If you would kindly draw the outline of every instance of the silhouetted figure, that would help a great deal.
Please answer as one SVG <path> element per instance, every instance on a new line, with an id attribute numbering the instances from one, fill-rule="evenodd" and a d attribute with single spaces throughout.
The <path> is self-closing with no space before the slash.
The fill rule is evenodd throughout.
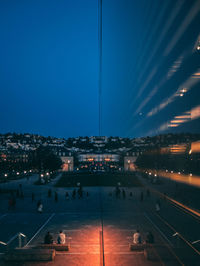
<path id="1" fill-rule="evenodd" d="M 43 204 L 41 203 L 38 207 L 38 212 L 41 213 L 43 212 Z"/>
<path id="2" fill-rule="evenodd" d="M 116 190 L 116 198 L 120 198 L 121 191 L 117 185 Z"/>
<path id="3" fill-rule="evenodd" d="M 79 199 L 83 197 L 83 191 L 81 189 L 78 191 L 79 197 Z"/>
<path id="4" fill-rule="evenodd" d="M 126 193 L 124 189 L 122 191 L 123 199 L 127 198 L 126 197 Z"/>
<path id="5" fill-rule="evenodd" d="M 66 190 L 65 196 L 66 200 L 69 200 L 69 194 Z"/>
<path id="6" fill-rule="evenodd" d="M 42 202 L 40 201 L 42 200 L 38 200 L 37 205 L 37 210 L 38 208 Z"/>
<path id="7" fill-rule="evenodd" d="M 55 198 L 54 196 L 55 202 L 58 202 L 58 194 L 59 193 L 55 192 Z"/>
<path id="8" fill-rule="evenodd" d="M 146 238 L 146 243 L 153 244 L 154 242 L 154 237 L 152 233 L 150 232 L 148 232 Z"/>
<path id="9" fill-rule="evenodd" d="M 160 211 L 160 201 L 158 200 L 156 200 L 155 208 L 157 213 L 161 212 Z"/>
<path id="10" fill-rule="evenodd" d="M 16 195 L 19 199 L 20 194 L 19 189 L 17 189 L 16 194 Z"/>
<path id="11" fill-rule="evenodd" d="M 52 194 L 52 192 L 50 188 L 48 191 L 48 197 L 50 198 Z"/>
<path id="12" fill-rule="evenodd" d="M 164 194 L 164 200 L 166 200 L 167 195 L 165 191 Z"/>
<path id="13" fill-rule="evenodd" d="M 131 198 L 133 195 L 133 193 L 131 191 L 129 195 L 130 195 Z"/>
<path id="14" fill-rule="evenodd" d="M 72 193 L 72 198 L 75 199 L 76 197 L 76 190 L 74 189 Z"/>
<path id="15" fill-rule="evenodd" d="M 14 196 L 12 200 L 12 206 L 14 210 L 16 205 L 16 200 Z"/>
<path id="16" fill-rule="evenodd" d="M 8 201 L 8 210 L 12 209 L 12 203 L 13 205 L 12 200 L 12 199 L 11 197 Z"/>
<path id="17" fill-rule="evenodd" d="M 146 191 L 146 196 L 149 197 L 150 197 L 150 190 L 148 188 Z"/>
<path id="18" fill-rule="evenodd" d="M 140 201 L 143 202 L 144 196 L 142 191 L 141 190 L 140 197 Z"/>
<path id="19" fill-rule="evenodd" d="M 23 199 L 24 199 L 24 194 L 22 190 L 20 193 L 20 198 Z"/>
<path id="20" fill-rule="evenodd" d="M 53 238 L 51 234 L 49 233 L 51 232 L 47 232 L 47 234 L 45 236 L 44 240 L 44 244 L 53 244 Z"/>
<path id="21" fill-rule="evenodd" d="M 35 195 L 32 191 L 32 202 L 36 201 L 35 200 Z"/>

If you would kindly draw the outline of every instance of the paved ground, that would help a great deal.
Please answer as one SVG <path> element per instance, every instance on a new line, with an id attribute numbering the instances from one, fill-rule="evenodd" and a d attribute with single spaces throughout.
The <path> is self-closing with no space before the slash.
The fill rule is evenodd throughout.
<path id="1" fill-rule="evenodd" d="M 16 210 L 8 210 L 8 195 L 0 195 L 1 202 L 0 209 L 0 241 L 7 242 L 18 232 L 24 233 L 27 237 L 27 242 L 28 246 L 36 245 L 42 242 L 47 231 L 52 232 L 55 241 L 60 228 L 64 231 L 67 236 L 67 240 L 70 245 L 70 252 L 58 252 L 54 262 L 42 263 L 33 263 L 29 262 L 21 265 L 37 265 L 41 266 L 46 265 L 85 265 L 90 266 L 100 265 L 101 252 L 100 237 L 100 232 L 103 228 L 104 252 L 105 265 L 113 266 L 124 265 L 122 266 L 143 265 L 200 265 L 199 255 L 182 240 L 172 236 L 176 230 L 190 243 L 200 237 L 199 220 L 192 216 L 172 206 L 167 202 L 161 200 L 161 210 L 160 214 L 156 214 L 155 209 L 155 202 L 157 197 L 153 195 L 146 197 L 146 188 L 124 188 L 126 192 L 126 198 L 115 198 L 114 187 L 84 187 L 85 192 L 83 199 L 75 199 L 65 200 L 65 192 L 67 191 L 71 194 L 73 188 L 55 188 L 50 184 L 42 186 L 37 186 L 33 185 L 37 177 L 33 175 L 28 182 L 26 179 L 16 181 L 6 184 L 2 184 L 4 188 L 18 188 L 21 182 L 24 193 L 24 199 L 17 199 Z M 133 252 L 129 250 L 129 245 L 132 241 L 132 236 L 136 229 L 140 230 L 144 241 L 146 234 L 149 230 L 154 234 L 156 243 L 155 248 L 152 252 L 155 252 L 156 261 L 147 261 L 144 256 L 143 252 Z M 36 204 L 38 199 L 42 200 L 44 207 L 44 212 L 40 215 L 36 210 Z M 46 197 L 49 188 L 58 193 L 58 203 L 54 199 L 54 192 L 51 198 Z M 32 203 L 31 194 L 34 191 L 36 199 Z M 141 190 L 144 195 L 144 200 L 140 202 Z M 17 245 L 17 241 L 13 241 L 11 245 Z M 86 191 L 90 193 L 86 198 Z M 129 196 L 131 191 L 134 196 Z M 173 229 L 169 227 L 173 224 Z M 0 252 L 4 252 L 3 247 Z"/>

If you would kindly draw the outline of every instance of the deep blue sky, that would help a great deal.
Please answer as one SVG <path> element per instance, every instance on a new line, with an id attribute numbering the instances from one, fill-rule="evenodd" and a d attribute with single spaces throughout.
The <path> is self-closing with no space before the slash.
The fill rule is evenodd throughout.
<path id="1" fill-rule="evenodd" d="M 0 116 L 0 132 L 27 132 L 62 137 L 69 137 L 98 135 L 98 0 L 38 0 L 20 1 L 0 0 L 0 83 L 1 93 Z M 198 131 L 199 119 L 182 124 L 176 128 L 166 127 L 176 116 L 184 115 L 188 111 L 200 104 L 199 81 L 193 85 L 193 74 L 197 72 L 200 66 L 199 53 L 195 48 L 200 32 L 199 28 L 200 14 L 200 2 L 196 0 L 187 1 L 177 0 L 162 1 L 158 0 L 103 0 L 103 67 L 102 100 L 103 117 L 102 130 L 102 135 L 141 136 L 167 132 L 171 130 L 188 131 L 193 123 L 194 131 Z M 178 97 L 176 92 L 184 86 L 188 87 L 187 92 L 183 97 Z M 167 106 L 162 104 L 168 102 Z"/>

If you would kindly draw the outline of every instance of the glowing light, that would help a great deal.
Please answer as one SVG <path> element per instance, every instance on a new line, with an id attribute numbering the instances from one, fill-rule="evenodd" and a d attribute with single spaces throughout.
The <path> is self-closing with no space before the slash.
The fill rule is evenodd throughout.
<path id="1" fill-rule="evenodd" d="M 157 174 L 154 174 L 155 177 L 157 177 Z"/>
<path id="2" fill-rule="evenodd" d="M 170 172 L 173 173 L 173 171 Z"/>
<path id="3" fill-rule="evenodd" d="M 182 173 L 178 172 L 179 175 Z"/>
<path id="4" fill-rule="evenodd" d="M 149 172 L 149 176 L 150 175 L 153 173 Z"/>
<path id="5" fill-rule="evenodd" d="M 168 172 L 168 170 L 165 171 Z"/>
<path id="6" fill-rule="evenodd" d="M 192 142 L 191 147 L 191 154 L 192 152 L 195 153 L 199 153 L 200 151 L 200 141 L 195 141 L 197 142 Z"/>
<path id="7" fill-rule="evenodd" d="M 185 120 L 171 120 L 171 123 L 181 123 L 185 122 Z"/>
<path id="8" fill-rule="evenodd" d="M 182 93 L 181 92 L 180 97 L 183 97 L 185 95 Z"/>
<path id="9" fill-rule="evenodd" d="M 15 173 L 18 175 L 19 175 L 19 172 Z"/>
<path id="10" fill-rule="evenodd" d="M 7 174 L 3 175 L 6 177 L 9 175 Z"/>
<path id="11" fill-rule="evenodd" d="M 130 160 L 128 160 L 128 163 L 130 163 Z"/>
<path id="12" fill-rule="evenodd" d="M 68 164 L 72 161 L 68 160 Z"/>
<path id="13" fill-rule="evenodd" d="M 28 173 L 26 172 L 28 171 L 24 171 L 24 174 Z"/>
<path id="14" fill-rule="evenodd" d="M 39 175 L 42 177 L 44 177 L 44 174 Z"/>
<path id="15" fill-rule="evenodd" d="M 48 176 L 49 174 L 47 171 L 46 175 Z"/>
<path id="16" fill-rule="evenodd" d="M 179 116 L 175 116 L 174 119 L 190 119 L 190 115 L 181 115 Z"/>
<path id="17" fill-rule="evenodd" d="M 169 127 L 176 127 L 180 125 L 177 124 L 170 124 Z"/>
<path id="18" fill-rule="evenodd" d="M 190 173 L 190 176 L 192 176 L 192 173 Z"/>
<path id="19" fill-rule="evenodd" d="M 188 89 L 184 88 L 180 91 L 184 93 L 188 91 L 186 90 Z"/>
<path id="20" fill-rule="evenodd" d="M 190 111 L 191 113 L 191 117 L 192 121 L 194 119 L 196 119 L 200 117 L 200 106 L 197 106 Z"/>

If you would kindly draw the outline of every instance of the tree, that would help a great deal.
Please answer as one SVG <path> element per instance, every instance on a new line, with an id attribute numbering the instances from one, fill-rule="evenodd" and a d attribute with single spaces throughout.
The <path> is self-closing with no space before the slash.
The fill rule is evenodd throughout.
<path id="1" fill-rule="evenodd" d="M 55 171 L 61 168 L 62 164 L 60 157 L 59 157 L 53 153 L 51 149 L 48 147 L 44 147 L 40 146 L 36 151 L 34 161 L 34 166 L 40 171 L 47 171 L 47 170 L 51 171 Z"/>

